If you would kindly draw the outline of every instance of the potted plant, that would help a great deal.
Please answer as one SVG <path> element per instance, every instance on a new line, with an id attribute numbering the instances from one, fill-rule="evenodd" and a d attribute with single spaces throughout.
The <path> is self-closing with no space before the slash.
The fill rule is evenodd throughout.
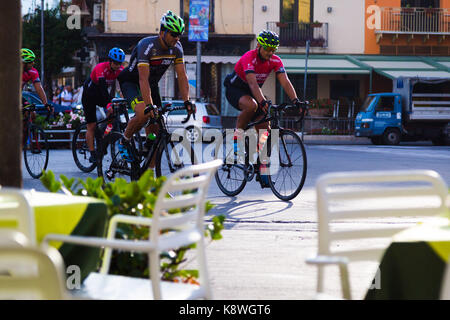
<path id="1" fill-rule="evenodd" d="M 316 20 L 316 21 L 311 24 L 311 25 L 313 28 L 317 28 L 322 27 L 323 23 L 320 22 Z"/>

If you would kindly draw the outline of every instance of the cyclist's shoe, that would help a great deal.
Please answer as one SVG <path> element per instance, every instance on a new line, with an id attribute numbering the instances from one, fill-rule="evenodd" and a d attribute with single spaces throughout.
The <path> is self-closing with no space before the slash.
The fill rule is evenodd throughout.
<path id="1" fill-rule="evenodd" d="M 260 179 L 259 180 L 257 176 L 257 180 L 261 182 L 262 189 L 263 188 L 268 188 L 270 187 L 269 182 L 269 175 L 265 172 L 267 172 L 267 166 L 263 164 L 261 164 L 260 167 L 260 176 L 259 174 Z"/>
<path id="2" fill-rule="evenodd" d="M 92 163 L 96 163 L 97 161 L 97 159 L 95 151 L 94 152 L 90 152 L 91 154 L 90 159 L 89 157 L 89 162 Z"/>
<path id="3" fill-rule="evenodd" d="M 134 161 L 133 157 L 130 152 L 130 142 L 123 138 L 122 139 L 119 144 L 119 151 L 122 158 L 124 160 L 128 162 L 132 162 Z"/>

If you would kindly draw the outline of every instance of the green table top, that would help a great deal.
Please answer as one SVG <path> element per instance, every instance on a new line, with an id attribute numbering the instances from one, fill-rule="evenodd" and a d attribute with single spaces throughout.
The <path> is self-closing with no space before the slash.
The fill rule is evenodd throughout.
<path id="1" fill-rule="evenodd" d="M 373 289 L 369 290 L 366 296 L 366 300 L 409 300 L 418 299 L 435 300 L 439 299 L 444 272 L 450 256 L 450 220 L 446 218 L 435 218 L 430 221 L 405 230 L 399 233 L 393 237 L 393 241 L 387 249 L 380 264 L 378 277 L 379 285 Z"/>

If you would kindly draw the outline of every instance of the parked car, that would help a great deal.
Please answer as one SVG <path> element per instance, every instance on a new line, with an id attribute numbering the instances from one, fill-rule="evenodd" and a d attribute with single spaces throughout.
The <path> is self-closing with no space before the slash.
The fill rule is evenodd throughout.
<path id="1" fill-rule="evenodd" d="M 173 132 L 175 129 L 182 128 L 186 129 L 186 138 L 192 142 L 196 142 L 200 137 L 204 140 L 207 129 L 216 129 L 220 130 L 222 129 L 220 113 L 214 104 L 205 102 L 195 102 L 196 108 L 196 119 L 194 120 L 192 116 L 187 123 L 183 124 L 182 121 L 187 117 L 187 110 L 180 110 L 174 111 L 167 115 L 167 123 L 169 132 Z M 180 106 L 184 105 L 183 101 L 177 100 L 171 101 L 162 101 L 163 106 L 170 103 L 174 106 Z"/>
<path id="2" fill-rule="evenodd" d="M 43 115 L 47 114 L 47 112 L 40 98 L 37 94 L 37 93 L 29 91 L 22 91 L 22 97 L 27 100 L 30 104 L 35 104 L 36 106 L 36 112 Z M 73 109 L 69 106 L 63 106 L 49 101 L 49 104 L 53 106 L 54 107 L 54 111 L 55 113 L 64 112 L 67 110 L 71 110 Z"/>

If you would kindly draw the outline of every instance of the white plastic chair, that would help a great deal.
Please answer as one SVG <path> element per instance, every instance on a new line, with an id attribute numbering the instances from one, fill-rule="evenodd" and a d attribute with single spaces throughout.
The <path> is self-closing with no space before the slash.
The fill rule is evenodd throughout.
<path id="1" fill-rule="evenodd" d="M 318 251 L 317 256 L 306 260 L 308 264 L 318 265 L 317 290 L 318 296 L 324 293 L 324 266 L 329 265 L 338 265 L 341 272 L 341 283 L 344 299 L 351 299 L 351 293 L 347 263 L 355 261 L 379 261 L 387 246 L 364 247 L 364 242 L 359 243 L 358 248 L 351 249 L 345 245 L 345 241 L 349 240 L 375 238 L 389 238 L 406 228 L 405 226 L 384 228 L 362 227 L 358 228 L 358 224 L 352 224 L 352 228 L 338 231 L 332 230 L 332 226 L 336 227 L 335 222 L 341 222 L 371 218 L 380 218 L 412 216 L 416 217 L 433 216 L 446 212 L 446 199 L 449 188 L 437 172 L 429 170 L 403 170 L 399 171 L 338 172 L 321 175 L 316 183 L 318 222 Z M 334 245 L 339 240 L 341 250 L 336 249 Z M 422 201 L 425 198 L 433 201 Z M 353 189 L 349 188 L 353 185 Z"/>
<path id="2" fill-rule="evenodd" d="M 96 299 L 173 299 L 178 300 L 204 298 L 211 299 L 212 293 L 210 288 L 206 263 L 204 236 L 204 224 L 205 200 L 211 180 L 222 161 L 217 160 L 206 163 L 192 166 L 179 170 L 169 177 L 162 187 L 155 205 L 153 218 L 139 217 L 124 215 L 115 215 L 110 222 L 107 238 L 101 238 L 55 235 L 47 235 L 44 240 L 45 243 L 53 240 L 89 246 L 106 247 L 105 254 L 100 273 L 91 273 L 84 282 L 80 295 Z M 200 286 L 191 284 L 177 283 L 160 280 L 160 252 L 188 245 L 197 243 L 196 249 L 198 254 Z M 108 274 L 111 256 L 111 249 L 116 249 L 148 253 L 149 259 L 151 280 L 113 275 Z M 114 239 L 118 223 L 134 224 L 138 225 L 151 226 L 149 239 L 139 241 Z M 187 212 L 176 214 L 165 214 L 169 209 L 190 208 Z M 180 191 L 196 189 L 194 193 L 181 195 Z M 164 234 L 160 231 L 168 229 L 179 231 Z M 165 197 L 169 193 L 175 196 L 171 198 Z"/>
<path id="3" fill-rule="evenodd" d="M 19 266 L 27 268 L 27 272 L 23 273 L 15 273 L 4 275 L 0 275 L 0 299 L 4 300 L 43 299 L 57 300 L 70 298 L 70 296 L 65 288 L 65 283 L 64 264 L 61 256 L 57 250 L 51 247 L 44 248 L 32 247 L 24 247 L 15 245 L 11 246 L 0 245 L 0 260 L 12 265 Z"/>
<path id="4" fill-rule="evenodd" d="M 36 233 L 34 219 L 34 213 L 26 198 L 23 190 L 14 188 L 0 187 L 0 223 L 9 223 L 13 222 L 17 225 L 14 229 L 24 234 L 29 240 L 31 245 L 36 245 Z M 1 231 L 8 228 L 0 228 Z"/>

